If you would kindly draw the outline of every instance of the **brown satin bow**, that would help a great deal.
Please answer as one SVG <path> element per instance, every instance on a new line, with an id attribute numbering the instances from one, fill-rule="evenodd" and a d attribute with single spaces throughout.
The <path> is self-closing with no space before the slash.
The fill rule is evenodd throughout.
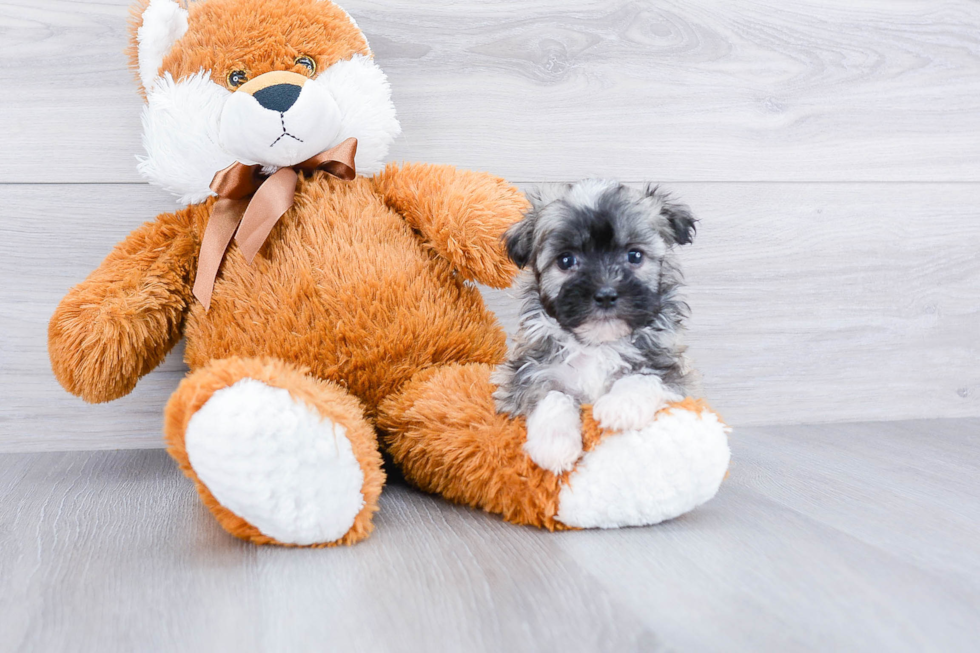
<path id="1" fill-rule="evenodd" d="M 293 204 L 299 170 L 310 174 L 318 169 L 347 182 L 356 176 L 354 162 L 357 146 L 357 138 L 349 138 L 338 145 L 292 167 L 281 168 L 270 176 L 262 176 L 260 165 L 247 165 L 237 162 L 215 174 L 210 187 L 219 197 L 213 207 L 202 241 L 193 294 L 208 311 L 217 272 L 233 235 L 246 260 L 250 264 L 279 219 Z"/>

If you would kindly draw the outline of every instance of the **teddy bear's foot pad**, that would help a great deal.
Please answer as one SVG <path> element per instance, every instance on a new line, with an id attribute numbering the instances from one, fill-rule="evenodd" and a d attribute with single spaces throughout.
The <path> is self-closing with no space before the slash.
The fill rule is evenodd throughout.
<path id="1" fill-rule="evenodd" d="M 287 544 L 306 545 L 333 542 L 348 533 L 365 502 L 362 492 L 364 476 L 344 427 L 323 417 L 312 408 L 294 399 L 287 390 L 247 378 L 215 392 L 191 418 L 186 429 L 185 444 L 189 461 L 200 480 L 223 506 L 254 526 L 265 535 Z"/>
<path id="2" fill-rule="evenodd" d="M 653 424 L 640 430 L 617 433 L 605 437 L 597 447 L 586 453 L 561 489 L 556 520 L 568 526 L 583 528 L 610 528 L 655 524 L 686 513 L 714 496 L 727 472 L 730 456 L 727 440 L 727 428 L 710 410 L 692 410 L 676 407 L 662 411 Z"/>

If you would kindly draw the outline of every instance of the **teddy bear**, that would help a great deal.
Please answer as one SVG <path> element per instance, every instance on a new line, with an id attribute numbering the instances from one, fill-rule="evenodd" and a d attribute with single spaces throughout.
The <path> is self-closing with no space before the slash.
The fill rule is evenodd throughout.
<path id="1" fill-rule="evenodd" d="M 133 8 L 128 52 L 144 98 L 142 176 L 178 197 L 178 208 L 138 227 L 83 282 L 70 289 L 50 320 L 48 340 L 53 373 L 67 390 L 91 403 L 124 397 L 184 337 L 189 371 L 166 405 L 163 430 L 169 452 L 194 484 L 208 509 L 227 532 L 255 543 L 318 547 L 357 543 L 369 535 L 384 481 L 382 449 L 413 485 L 515 522 L 553 529 L 651 524 L 688 511 L 714 494 L 729 464 L 724 425 L 704 403 L 690 399 L 667 407 L 644 432 L 603 433 L 584 409 L 584 454 L 576 468 L 558 475 L 538 467 L 523 452 L 524 423 L 496 413 L 490 373 L 507 356 L 506 336 L 476 286 L 509 287 L 517 271 L 503 248 L 502 235 L 529 206 L 521 192 L 498 177 L 444 165 L 383 163 L 400 130 L 387 81 L 355 19 L 329 0 L 201 0 L 184 6 L 172 0 L 143 0 Z"/>

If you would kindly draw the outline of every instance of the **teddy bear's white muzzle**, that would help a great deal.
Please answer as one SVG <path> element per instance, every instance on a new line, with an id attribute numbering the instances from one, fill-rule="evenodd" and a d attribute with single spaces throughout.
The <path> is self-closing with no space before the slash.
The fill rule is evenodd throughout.
<path id="1" fill-rule="evenodd" d="M 243 163 L 282 167 L 295 165 L 332 146 L 340 133 L 341 115 L 336 101 L 325 87 L 301 75 L 288 72 L 272 72 L 260 76 L 244 85 L 229 97 L 221 113 L 219 132 L 219 142 L 223 149 Z"/>

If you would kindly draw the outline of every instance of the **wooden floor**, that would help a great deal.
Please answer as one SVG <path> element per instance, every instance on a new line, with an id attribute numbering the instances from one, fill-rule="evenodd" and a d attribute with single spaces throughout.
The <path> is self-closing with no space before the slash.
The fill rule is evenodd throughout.
<path id="1" fill-rule="evenodd" d="M 980 623 L 980 419 L 744 428 L 732 434 L 733 467 L 717 498 L 692 514 L 653 528 L 554 534 L 518 527 L 401 486 L 387 487 L 373 537 L 349 549 L 305 550 L 250 546 L 225 535 L 198 502 L 195 492 L 162 450 L 0 454 L 0 651 L 299 650 L 342 651 L 788 651 L 939 651 L 976 650 Z"/>

